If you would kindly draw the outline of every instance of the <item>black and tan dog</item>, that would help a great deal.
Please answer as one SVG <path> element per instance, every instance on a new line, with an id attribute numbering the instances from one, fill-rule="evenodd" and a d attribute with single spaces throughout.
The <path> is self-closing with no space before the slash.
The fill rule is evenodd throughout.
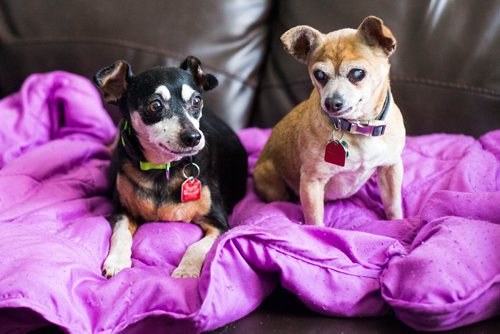
<path id="1" fill-rule="evenodd" d="M 189 56 L 179 68 L 169 67 L 157 67 L 133 76 L 129 63 L 121 60 L 101 70 L 95 75 L 94 80 L 103 93 L 106 101 L 118 105 L 123 116 L 120 137 L 114 152 L 111 164 L 111 183 L 114 187 L 113 200 L 114 212 L 110 219 L 113 229 L 109 253 L 103 265 L 103 275 L 110 277 L 131 266 L 132 236 L 142 223 L 150 221 L 170 221 L 191 222 L 200 226 L 204 233 L 204 237 L 189 247 L 171 276 L 178 277 L 198 277 L 206 255 L 219 235 L 228 229 L 227 215 L 244 195 L 247 175 L 247 158 L 245 150 L 231 128 L 211 113 L 203 111 L 202 93 L 216 87 L 218 82 L 214 76 L 203 71 L 199 59 Z"/>
<path id="2" fill-rule="evenodd" d="M 372 16 L 365 19 L 357 29 L 343 29 L 324 34 L 308 26 L 297 26 L 284 33 L 281 38 L 286 50 L 298 60 L 307 65 L 314 88 L 309 98 L 297 106 L 276 125 L 255 167 L 254 177 L 256 192 L 267 201 L 288 200 L 299 194 L 306 224 L 324 225 L 324 200 L 334 200 L 348 197 L 356 193 L 377 170 L 382 202 L 388 219 L 402 219 L 401 191 L 403 172 L 401 155 L 405 142 L 405 129 L 402 116 L 390 93 L 389 71 L 390 67 L 388 59 L 396 47 L 396 39 L 380 19 Z"/>

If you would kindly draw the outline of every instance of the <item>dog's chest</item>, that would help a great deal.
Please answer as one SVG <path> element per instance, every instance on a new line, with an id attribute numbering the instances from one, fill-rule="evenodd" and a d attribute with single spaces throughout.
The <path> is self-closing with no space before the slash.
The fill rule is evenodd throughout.
<path id="1" fill-rule="evenodd" d="M 326 144 L 322 147 L 319 147 L 312 151 L 315 156 L 315 160 L 311 157 L 306 165 L 310 165 L 311 172 L 320 176 L 325 181 L 325 200 L 334 200 L 342 198 L 346 198 L 355 194 L 368 180 L 379 166 L 390 164 L 397 156 L 392 152 L 384 141 L 374 141 L 365 141 L 359 142 L 353 141 L 349 144 L 348 149 L 349 154 L 345 161 L 345 166 L 338 166 L 334 164 L 326 162 L 324 159 Z M 311 161 L 317 161 L 312 164 Z"/>
<path id="2" fill-rule="evenodd" d="M 119 174 L 117 178 L 117 186 L 120 202 L 133 216 L 138 217 L 145 221 L 170 221 L 191 222 L 198 218 L 206 215 L 210 211 L 211 203 L 211 194 L 208 186 L 202 186 L 200 199 L 184 203 L 180 202 L 176 199 L 172 200 L 165 200 L 164 194 L 154 194 L 147 183 L 136 183 L 130 180 L 127 176 Z M 171 189 L 165 188 L 164 193 L 171 192 Z M 180 183 L 173 186 L 180 187 Z"/>
<path id="3" fill-rule="evenodd" d="M 336 174 L 330 178 L 325 186 L 325 200 L 333 200 L 350 197 L 359 191 L 359 190 L 368 180 L 372 176 L 375 169 L 361 169 L 354 172 L 347 172 L 349 171 L 341 172 Z"/>

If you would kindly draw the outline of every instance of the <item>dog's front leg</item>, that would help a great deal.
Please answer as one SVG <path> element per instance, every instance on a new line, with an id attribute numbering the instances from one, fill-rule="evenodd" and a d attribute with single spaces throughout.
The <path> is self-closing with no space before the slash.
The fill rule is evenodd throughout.
<path id="1" fill-rule="evenodd" d="M 118 214 L 113 216 L 109 219 L 112 226 L 112 233 L 109 252 L 107 257 L 104 262 L 102 269 L 102 273 L 106 278 L 110 278 L 122 270 L 131 267 L 132 238 L 137 228 L 136 224 L 127 214 Z"/>
<path id="2" fill-rule="evenodd" d="M 193 277 L 198 279 L 207 254 L 215 242 L 222 232 L 217 228 L 205 222 L 194 222 L 201 227 L 204 233 L 204 237 L 198 241 L 189 246 L 181 260 L 178 267 L 172 272 L 172 277 L 181 278 Z"/>
<path id="3" fill-rule="evenodd" d="M 399 219 L 403 219 L 402 202 L 402 196 L 401 192 L 402 188 L 403 170 L 403 164 L 401 159 L 393 165 L 378 167 L 378 181 L 382 202 L 384 206 L 387 220 Z"/>
<path id="4" fill-rule="evenodd" d="M 300 184 L 300 200 L 304 214 L 305 224 L 309 225 L 324 226 L 324 193 L 325 183 L 318 179 L 319 178 L 311 177 L 305 173 L 301 173 Z"/>

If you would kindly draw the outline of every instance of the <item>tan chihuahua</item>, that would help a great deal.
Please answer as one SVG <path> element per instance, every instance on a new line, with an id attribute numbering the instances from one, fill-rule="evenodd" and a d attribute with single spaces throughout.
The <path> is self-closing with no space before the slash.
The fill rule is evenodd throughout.
<path id="1" fill-rule="evenodd" d="M 292 200 L 295 194 L 299 195 L 306 224 L 324 226 L 324 200 L 334 200 L 348 197 L 356 193 L 377 170 L 378 182 L 387 219 L 401 219 L 403 215 L 401 196 L 403 169 L 401 155 L 405 142 L 405 129 L 402 116 L 391 95 L 389 77 L 390 65 L 388 59 L 396 48 L 396 40 L 380 18 L 371 16 L 364 19 L 358 29 L 343 29 L 324 34 L 308 26 L 298 26 L 289 30 L 280 37 L 286 51 L 307 66 L 314 88 L 308 100 L 302 102 L 289 112 L 275 127 L 257 162 L 254 173 L 255 190 L 266 201 L 279 201 Z"/>

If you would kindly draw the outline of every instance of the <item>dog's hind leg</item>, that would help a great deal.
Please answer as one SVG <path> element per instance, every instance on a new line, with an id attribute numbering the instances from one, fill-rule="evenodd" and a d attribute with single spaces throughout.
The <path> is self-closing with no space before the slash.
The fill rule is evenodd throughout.
<path id="1" fill-rule="evenodd" d="M 132 237 L 137 229 L 137 225 L 127 214 L 118 214 L 111 216 L 110 221 L 112 228 L 112 233 L 109 252 L 103 264 L 102 273 L 106 278 L 110 278 L 122 270 L 131 267 Z"/>
<path id="2" fill-rule="evenodd" d="M 207 254 L 217 239 L 222 233 L 220 229 L 208 223 L 202 221 L 207 218 L 203 216 L 196 224 L 200 226 L 204 233 L 204 237 L 198 241 L 189 246 L 181 260 L 178 266 L 173 272 L 171 276 L 177 278 L 184 278 L 191 277 L 198 278 L 199 276 Z"/>
<path id="3" fill-rule="evenodd" d="M 278 173 L 272 160 L 268 159 L 269 160 L 259 161 L 256 166 L 253 175 L 254 184 L 255 190 L 260 197 L 266 202 L 281 201 L 291 201 L 290 190 L 282 176 Z"/>

